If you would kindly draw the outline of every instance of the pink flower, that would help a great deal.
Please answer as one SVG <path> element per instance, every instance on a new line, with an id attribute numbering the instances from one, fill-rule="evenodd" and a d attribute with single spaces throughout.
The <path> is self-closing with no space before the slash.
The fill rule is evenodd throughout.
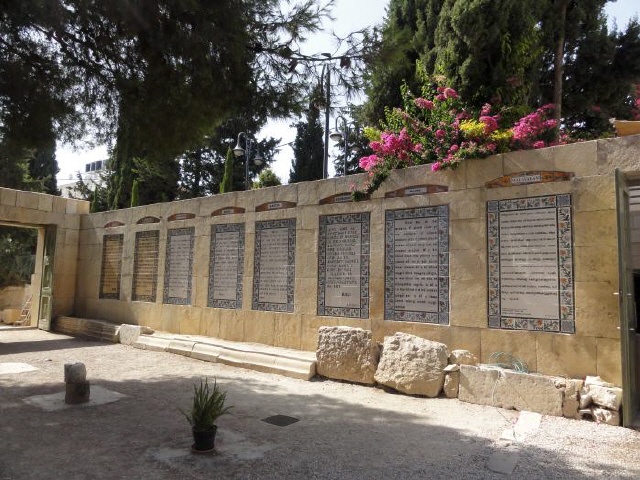
<path id="1" fill-rule="evenodd" d="M 443 94 L 439 94 L 434 98 L 438 101 L 444 101 L 446 100 L 446 96 Z"/>
<path id="2" fill-rule="evenodd" d="M 485 103 L 482 108 L 481 111 L 481 115 L 484 116 L 489 115 L 491 111 L 492 106 L 488 103 Z"/>
<path id="3" fill-rule="evenodd" d="M 443 94 L 444 92 L 445 97 L 448 98 L 456 99 L 458 98 L 458 94 L 457 93 L 454 89 L 450 88 L 445 88 Z"/>
<path id="4" fill-rule="evenodd" d="M 546 145 L 544 141 L 543 140 L 539 140 L 533 143 L 533 148 L 537 149 L 544 148 Z"/>
<path id="5" fill-rule="evenodd" d="M 440 86 L 438 87 L 437 88 L 437 92 L 440 93 L 444 93 L 445 89 L 445 87 Z"/>
<path id="6" fill-rule="evenodd" d="M 431 170 L 434 172 L 440 170 L 442 166 L 440 162 L 433 162 L 431 166 Z"/>
<path id="7" fill-rule="evenodd" d="M 381 160 L 376 154 L 360 158 L 359 164 L 360 168 L 364 169 L 365 171 L 370 172 Z"/>
<path id="8" fill-rule="evenodd" d="M 452 154 L 456 153 L 459 149 L 459 147 L 456 143 L 449 148 L 449 153 Z"/>
<path id="9" fill-rule="evenodd" d="M 485 115 L 479 117 L 479 121 L 485 124 L 485 128 L 484 132 L 485 134 L 489 134 L 497 130 L 498 128 L 498 124 L 495 118 L 491 116 Z"/>
<path id="10" fill-rule="evenodd" d="M 416 153 L 421 153 L 424 149 L 424 148 L 423 144 L 419 143 L 418 143 L 414 145 L 414 147 L 413 151 Z"/>
<path id="11" fill-rule="evenodd" d="M 435 133 L 436 138 L 441 139 L 445 137 L 446 133 L 444 130 L 440 129 L 437 129 Z"/>
<path id="12" fill-rule="evenodd" d="M 431 101 L 421 97 L 414 100 L 414 103 L 420 108 L 428 110 L 433 110 L 435 104 Z"/>

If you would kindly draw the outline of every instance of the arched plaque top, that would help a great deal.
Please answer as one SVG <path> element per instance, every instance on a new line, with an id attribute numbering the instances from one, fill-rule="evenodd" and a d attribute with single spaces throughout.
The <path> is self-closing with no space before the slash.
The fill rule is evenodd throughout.
<path id="1" fill-rule="evenodd" d="M 511 174 L 500 177 L 488 182 L 485 184 L 486 188 L 492 188 L 517 186 L 541 183 L 547 183 L 571 180 L 574 176 L 574 172 L 552 171 L 525 171 Z"/>
<path id="2" fill-rule="evenodd" d="M 137 221 L 137 224 L 146 224 L 159 223 L 160 219 L 158 217 L 150 216 L 146 216 L 141 218 Z"/>
<path id="3" fill-rule="evenodd" d="M 119 221 L 113 221 L 106 223 L 104 226 L 104 228 L 110 228 L 123 226 L 125 225 L 123 222 Z"/>
<path id="4" fill-rule="evenodd" d="M 412 196 L 419 195 L 448 192 L 448 187 L 443 185 L 429 184 L 422 184 L 405 187 L 385 193 L 385 198 L 392 198 Z"/>
<path id="5" fill-rule="evenodd" d="M 191 213 L 177 213 L 168 217 L 167 221 L 171 222 L 173 221 L 186 220 L 195 218 L 195 214 Z"/>
<path id="6" fill-rule="evenodd" d="M 234 214 L 241 214 L 245 213 L 245 209 L 241 207 L 229 206 L 216 210 L 211 213 L 211 216 L 218 216 Z"/>
<path id="7" fill-rule="evenodd" d="M 322 205 L 331 204 L 344 203 L 353 202 L 353 197 L 351 192 L 343 192 L 320 199 L 319 204 Z"/>
<path id="8" fill-rule="evenodd" d="M 290 208 L 296 207 L 296 203 L 288 201 L 274 201 L 272 202 L 268 202 L 257 206 L 255 209 L 256 212 L 261 212 L 275 210 Z"/>

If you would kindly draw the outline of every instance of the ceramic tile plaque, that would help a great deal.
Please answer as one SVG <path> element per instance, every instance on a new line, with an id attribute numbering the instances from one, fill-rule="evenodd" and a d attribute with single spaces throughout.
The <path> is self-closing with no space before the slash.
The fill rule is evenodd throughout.
<path id="1" fill-rule="evenodd" d="M 136 232 L 134 256 L 134 265 L 132 295 L 132 301 L 156 302 L 159 243 L 159 230 L 151 230 Z"/>
<path id="2" fill-rule="evenodd" d="M 449 209 L 447 205 L 438 206 L 385 211 L 385 320 L 418 322 L 449 325 Z"/>
<path id="3" fill-rule="evenodd" d="M 242 296 L 245 237 L 245 223 L 235 223 L 233 224 L 217 224 L 211 226 L 210 263 L 209 271 L 208 302 L 209 307 L 237 309 L 242 308 Z"/>
<path id="4" fill-rule="evenodd" d="M 323 315 L 362 318 L 369 318 L 369 266 L 370 244 L 370 212 L 339 215 L 320 215 L 319 226 L 318 259 L 318 315 Z"/>
<path id="5" fill-rule="evenodd" d="M 193 254 L 195 227 L 168 229 L 166 252 L 163 302 L 171 304 L 186 305 L 191 304 Z"/>
<path id="6" fill-rule="evenodd" d="M 119 299 L 120 293 L 120 287 L 122 260 L 123 242 L 123 234 L 112 234 L 103 236 L 103 245 L 102 264 L 100 281 L 99 298 L 104 299 Z"/>
<path id="7" fill-rule="evenodd" d="M 489 327 L 516 330 L 528 330 L 575 333 L 574 311 L 571 194 L 563 194 L 487 202 L 488 251 L 488 305 Z"/>
<path id="8" fill-rule="evenodd" d="M 283 220 L 260 221 L 256 222 L 255 231 L 254 270 L 252 305 L 253 310 L 262 310 L 284 312 L 293 312 L 294 306 L 295 263 L 296 225 L 296 219 L 281 219 Z"/>

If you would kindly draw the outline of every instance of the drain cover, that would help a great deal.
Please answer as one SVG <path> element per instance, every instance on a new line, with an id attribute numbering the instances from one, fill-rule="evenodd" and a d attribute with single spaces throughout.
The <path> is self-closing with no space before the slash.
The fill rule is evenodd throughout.
<path id="1" fill-rule="evenodd" d="M 281 427 L 285 427 L 295 423 L 299 421 L 299 419 L 292 417 L 284 415 L 274 415 L 261 420 L 264 422 L 277 426 Z"/>

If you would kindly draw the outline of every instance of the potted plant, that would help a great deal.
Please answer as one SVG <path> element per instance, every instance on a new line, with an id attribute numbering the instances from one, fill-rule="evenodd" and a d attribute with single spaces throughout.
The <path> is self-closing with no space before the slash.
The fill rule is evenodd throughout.
<path id="1" fill-rule="evenodd" d="M 213 450 L 217 428 L 215 423 L 218 418 L 228 412 L 233 407 L 229 406 L 225 406 L 226 392 L 220 390 L 215 379 L 212 389 L 208 384 L 208 380 L 205 378 L 204 383 L 201 379 L 200 385 L 194 384 L 194 394 L 191 408 L 186 412 L 181 410 L 191 425 L 193 434 L 194 442 L 192 450 L 196 452 L 208 452 Z"/>

